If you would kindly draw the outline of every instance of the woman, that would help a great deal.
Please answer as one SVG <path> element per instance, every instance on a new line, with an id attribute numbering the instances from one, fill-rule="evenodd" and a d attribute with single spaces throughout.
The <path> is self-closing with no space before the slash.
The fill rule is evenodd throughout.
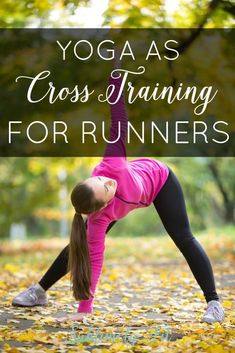
<path id="1" fill-rule="evenodd" d="M 86 313 L 92 313 L 95 293 L 102 270 L 105 246 L 105 235 L 117 220 L 123 217 L 136 208 L 147 207 L 153 202 L 155 208 L 159 215 L 166 230 L 184 256 L 196 280 L 203 292 L 208 305 L 202 320 L 209 323 L 216 322 L 223 322 L 224 314 L 215 286 L 212 268 L 206 253 L 191 232 L 181 187 L 174 173 L 163 163 L 153 159 L 143 158 L 127 161 L 126 156 L 125 143 L 127 120 L 123 94 L 117 102 L 111 105 L 111 115 L 112 121 L 109 141 L 115 141 L 118 129 L 118 121 L 122 122 L 120 138 L 114 143 L 108 143 L 102 162 L 92 171 L 92 176 L 76 185 L 71 194 L 71 200 L 75 210 L 75 214 L 73 219 L 70 243 L 59 255 L 40 281 L 13 299 L 12 305 L 24 306 L 47 305 L 46 291 L 70 270 L 73 287 L 73 292 L 75 299 L 80 301 L 76 315 L 67 318 L 71 320 L 82 320 Z M 119 70 L 114 70 L 110 79 L 110 84 L 112 102 L 116 101 L 121 83 L 121 76 L 114 76 Z M 85 224 L 81 214 L 87 214 L 87 220 Z"/>

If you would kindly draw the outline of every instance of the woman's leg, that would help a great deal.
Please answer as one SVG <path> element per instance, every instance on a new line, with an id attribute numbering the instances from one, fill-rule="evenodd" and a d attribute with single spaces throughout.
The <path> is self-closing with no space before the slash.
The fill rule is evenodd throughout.
<path id="1" fill-rule="evenodd" d="M 68 261 L 69 245 L 67 245 L 60 253 L 57 257 L 44 275 L 38 283 L 39 283 L 42 288 L 46 291 L 61 278 L 67 274 L 68 273 L 67 269 Z"/>
<path id="2" fill-rule="evenodd" d="M 38 283 L 39 283 L 42 288 L 46 291 L 61 278 L 67 274 L 68 272 L 67 268 L 68 266 L 69 246 L 68 244 L 60 253 L 47 271 Z M 108 233 L 109 231 L 113 226 L 116 222 L 117 221 L 112 221 L 109 225 L 106 232 Z"/>
<path id="3" fill-rule="evenodd" d="M 174 173 L 170 170 L 170 173 L 166 182 L 153 202 L 166 230 L 184 256 L 193 274 L 204 294 L 206 301 L 208 302 L 212 300 L 220 300 L 216 291 L 213 272 L 208 256 L 196 238 L 192 235 L 187 215 L 183 193 L 180 185 Z"/>

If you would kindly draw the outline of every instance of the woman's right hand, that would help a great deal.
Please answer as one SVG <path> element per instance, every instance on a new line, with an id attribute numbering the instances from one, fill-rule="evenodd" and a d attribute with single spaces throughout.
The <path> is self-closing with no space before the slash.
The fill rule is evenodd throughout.
<path id="1" fill-rule="evenodd" d="M 65 316 L 66 317 L 56 318 L 57 323 L 58 322 L 63 322 L 61 323 L 66 322 L 77 321 L 82 322 L 87 315 L 89 315 L 89 313 L 83 313 L 77 312 L 76 314 Z"/>

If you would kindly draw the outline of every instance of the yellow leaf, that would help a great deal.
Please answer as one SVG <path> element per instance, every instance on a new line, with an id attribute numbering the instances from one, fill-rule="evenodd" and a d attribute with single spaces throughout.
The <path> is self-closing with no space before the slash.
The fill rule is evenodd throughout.
<path id="1" fill-rule="evenodd" d="M 129 301 L 130 300 L 126 297 L 124 297 L 121 301 L 121 302 L 128 303 Z"/>
<path id="2" fill-rule="evenodd" d="M 117 279 L 119 275 L 119 271 L 117 269 L 113 269 L 110 275 L 109 274 L 109 279 L 112 280 L 116 280 Z"/>
<path id="3" fill-rule="evenodd" d="M 223 333 L 225 331 L 223 327 L 221 326 L 217 327 L 213 330 L 217 333 Z"/>
<path id="4" fill-rule="evenodd" d="M 48 318 L 43 318 L 42 320 L 44 324 L 50 324 L 55 322 L 55 319 L 52 317 L 46 317 Z"/>
<path id="5" fill-rule="evenodd" d="M 210 346 L 207 350 L 208 353 L 225 353 L 229 352 L 222 347 L 224 346 L 217 344 L 219 345 L 214 345 Z"/>
<path id="6" fill-rule="evenodd" d="M 165 273 L 161 273 L 160 278 L 162 279 L 160 280 L 164 280 L 163 281 L 168 279 L 168 275 Z"/>
<path id="7" fill-rule="evenodd" d="M 136 316 L 137 315 L 138 317 L 139 313 L 139 312 L 135 310 L 131 311 L 130 310 L 130 314 Z"/>
<path id="8" fill-rule="evenodd" d="M 102 289 L 108 290 L 112 290 L 113 289 L 111 285 L 107 283 L 105 283 L 102 285 Z"/>
<path id="9" fill-rule="evenodd" d="M 110 350 L 114 352 L 117 352 L 124 351 L 128 348 L 129 348 L 128 346 L 121 342 L 118 342 L 114 343 L 111 347 L 110 345 Z"/>
<path id="10" fill-rule="evenodd" d="M 0 287 L 1 289 L 5 289 L 6 287 L 6 283 L 2 281 L 0 281 Z"/>
<path id="11" fill-rule="evenodd" d="M 188 277 L 188 273 L 184 272 L 181 272 L 181 277 Z"/>
<path id="12" fill-rule="evenodd" d="M 135 352 L 147 353 L 152 351 L 152 347 L 149 346 L 137 345 L 135 347 Z"/>
<path id="13" fill-rule="evenodd" d="M 205 349 L 208 348 L 208 343 L 207 343 L 203 341 L 202 341 L 198 343 L 200 344 L 199 345 L 203 348 Z"/>
<path id="14" fill-rule="evenodd" d="M 7 263 L 9 264 L 5 264 L 4 267 L 5 270 L 12 273 L 17 272 L 19 269 L 19 267 L 13 264 Z"/>
<path id="15" fill-rule="evenodd" d="M 232 306 L 232 302 L 230 301 L 223 301 L 223 306 L 229 308 Z"/>
<path id="16" fill-rule="evenodd" d="M 35 333 L 33 331 L 29 331 L 25 333 L 21 333 L 17 338 L 18 341 L 30 341 L 34 340 L 35 336 Z"/>
<path id="17" fill-rule="evenodd" d="M 20 352 L 16 347 L 12 347 L 8 344 L 4 344 L 4 348 L 5 352 L 10 353 L 20 353 Z"/>

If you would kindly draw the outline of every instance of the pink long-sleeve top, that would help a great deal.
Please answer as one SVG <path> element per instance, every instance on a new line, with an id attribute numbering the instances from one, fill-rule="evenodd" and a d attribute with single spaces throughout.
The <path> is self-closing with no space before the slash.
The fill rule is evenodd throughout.
<path id="1" fill-rule="evenodd" d="M 153 159 L 145 158 L 140 158 L 133 160 L 127 160 L 126 156 L 125 143 L 127 124 L 127 116 L 125 108 L 123 93 L 119 98 L 119 93 L 122 82 L 120 78 L 110 78 L 109 84 L 113 86 L 112 102 L 118 101 L 111 105 L 111 128 L 109 141 L 113 141 L 117 138 L 118 124 L 119 120 L 121 123 L 121 130 L 120 139 L 113 144 L 108 143 L 101 163 L 96 166 L 92 173 L 92 176 L 105 176 L 117 180 L 117 187 L 115 195 L 105 208 L 87 216 L 87 236 L 91 267 L 91 292 L 95 295 L 97 286 L 102 270 L 104 258 L 106 230 L 109 224 L 113 221 L 123 218 L 131 211 L 137 208 L 148 207 L 153 201 L 163 186 L 167 179 L 169 172 L 168 167 L 161 162 Z M 79 301 L 78 312 L 92 313 L 93 309 L 94 297 L 90 299 Z"/>

